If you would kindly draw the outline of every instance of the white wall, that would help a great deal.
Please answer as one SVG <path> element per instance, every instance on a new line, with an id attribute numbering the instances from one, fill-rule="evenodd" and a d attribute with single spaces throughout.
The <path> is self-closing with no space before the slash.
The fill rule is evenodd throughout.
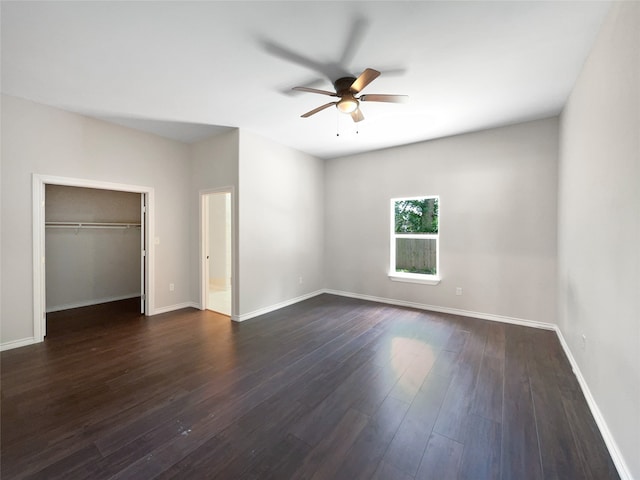
<path id="1" fill-rule="evenodd" d="M 558 129 L 557 118 L 538 121 L 327 161 L 325 168 L 325 268 L 326 286 L 333 290 L 540 322 L 555 322 L 556 259 L 556 208 Z M 440 194 L 440 265 L 442 281 L 438 286 L 393 282 L 387 277 L 389 266 L 390 198 Z M 463 296 L 455 296 L 456 287 L 463 287 Z"/>
<path id="2" fill-rule="evenodd" d="M 1 177 L 2 269 L 1 316 L 0 341 L 4 343 L 33 337 L 32 238 L 32 198 L 31 185 L 33 173 L 153 187 L 155 191 L 155 232 L 161 243 L 155 246 L 155 308 L 162 308 L 191 301 L 189 258 L 190 244 L 189 213 L 189 150 L 187 145 L 53 108 L 7 96 L 2 96 L 2 170 Z M 175 291 L 169 292 L 168 283 L 175 283 Z"/>
<path id="3" fill-rule="evenodd" d="M 640 477 L 640 2 L 623 2 L 613 6 L 561 117 L 561 140 L 558 223 L 559 227 L 559 325 L 593 397 L 626 462 L 628 470 L 635 479 Z M 584 350 L 581 338 L 583 334 L 588 338 Z"/>
<path id="4" fill-rule="evenodd" d="M 51 226 L 45 229 L 46 265 L 46 312 L 107 302 L 118 299 L 140 296 L 141 274 L 141 228 L 86 228 L 74 229 Z M 140 224 L 141 194 L 137 193 L 53 185 L 46 185 L 45 222 L 96 222 Z"/>
<path id="5" fill-rule="evenodd" d="M 230 221 L 229 194 L 208 194 L 209 210 L 209 281 L 219 287 L 222 287 L 229 284 L 230 270 L 230 264 L 228 261 L 231 255 L 230 248 Z"/>
<path id="6" fill-rule="evenodd" d="M 246 131 L 240 131 L 239 180 L 240 197 L 239 212 L 240 305 L 239 312 L 241 318 L 246 318 L 261 310 L 319 290 L 323 287 L 323 161 L 307 154 L 285 147 Z"/>

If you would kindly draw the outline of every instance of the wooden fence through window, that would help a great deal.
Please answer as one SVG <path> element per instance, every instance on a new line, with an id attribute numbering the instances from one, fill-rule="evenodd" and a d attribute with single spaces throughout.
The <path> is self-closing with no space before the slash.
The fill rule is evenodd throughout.
<path id="1" fill-rule="evenodd" d="M 402 270 L 422 272 L 430 271 L 435 272 L 437 266 L 436 251 L 436 239 L 418 239 L 396 238 L 396 270 Z"/>

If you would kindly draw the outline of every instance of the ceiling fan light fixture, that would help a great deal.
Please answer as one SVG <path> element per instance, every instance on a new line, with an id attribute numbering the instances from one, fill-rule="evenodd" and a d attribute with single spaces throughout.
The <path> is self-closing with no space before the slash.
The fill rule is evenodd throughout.
<path id="1" fill-rule="evenodd" d="M 349 114 L 355 111 L 358 107 L 358 101 L 351 95 L 345 95 L 336 105 L 339 111 L 346 114 Z"/>
<path id="2" fill-rule="evenodd" d="M 357 77 L 346 77 L 338 78 L 334 83 L 335 93 L 327 90 L 323 90 L 307 87 L 293 87 L 294 90 L 325 95 L 340 99 L 327 103 L 301 115 L 302 118 L 307 118 L 334 105 L 342 113 L 350 115 L 353 121 L 357 123 L 365 119 L 359 107 L 360 102 L 379 102 L 398 103 L 406 101 L 406 95 L 370 94 L 361 94 L 361 91 L 380 75 L 379 71 L 368 68 Z"/>

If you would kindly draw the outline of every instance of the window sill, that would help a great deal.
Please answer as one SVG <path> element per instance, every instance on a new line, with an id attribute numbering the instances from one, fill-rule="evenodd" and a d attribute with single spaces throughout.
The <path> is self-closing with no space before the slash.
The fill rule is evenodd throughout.
<path id="1" fill-rule="evenodd" d="M 400 282 L 414 283 L 430 285 L 438 285 L 441 280 L 439 276 L 431 275 L 411 274 L 393 273 L 388 275 L 389 279 L 393 281 Z"/>

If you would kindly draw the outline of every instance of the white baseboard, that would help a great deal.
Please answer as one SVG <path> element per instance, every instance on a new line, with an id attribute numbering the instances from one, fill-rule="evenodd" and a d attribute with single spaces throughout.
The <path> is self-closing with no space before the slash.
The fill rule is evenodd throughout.
<path id="1" fill-rule="evenodd" d="M 28 338 L 20 339 L 7 342 L 0 344 L 0 351 L 8 350 L 25 346 L 30 345 L 36 343 L 34 337 L 30 337 Z"/>
<path id="2" fill-rule="evenodd" d="M 153 309 L 148 315 L 151 316 L 170 312 L 186 308 L 194 308 L 199 310 L 201 309 L 199 303 L 195 302 L 183 302 L 183 303 L 162 307 L 158 307 Z"/>
<path id="3" fill-rule="evenodd" d="M 447 307 L 437 306 L 419 303 L 374 296 L 358 294 L 343 291 L 324 289 L 325 293 L 364 300 L 425 310 L 451 314 L 493 321 L 549 330 L 556 330 L 556 325 L 549 323 L 529 320 L 499 315 L 471 311 Z"/>
<path id="4" fill-rule="evenodd" d="M 50 307 L 48 306 L 46 309 L 46 313 L 56 312 L 71 309 L 78 308 L 95 305 L 117 301 L 140 297 L 140 293 L 130 293 L 130 294 L 118 296 L 95 299 L 79 302 Z"/>
<path id="5" fill-rule="evenodd" d="M 245 314 L 237 315 L 233 315 L 231 318 L 233 321 L 240 322 L 286 307 L 291 305 L 311 298 L 326 292 L 325 290 L 319 290 L 288 300 L 266 307 Z"/>
<path id="6" fill-rule="evenodd" d="M 605 443 L 615 465 L 621 480 L 634 480 L 618 446 L 601 412 L 575 359 L 559 328 L 556 326 L 555 330 L 561 345 L 568 359 L 596 423 L 603 437 Z"/>

